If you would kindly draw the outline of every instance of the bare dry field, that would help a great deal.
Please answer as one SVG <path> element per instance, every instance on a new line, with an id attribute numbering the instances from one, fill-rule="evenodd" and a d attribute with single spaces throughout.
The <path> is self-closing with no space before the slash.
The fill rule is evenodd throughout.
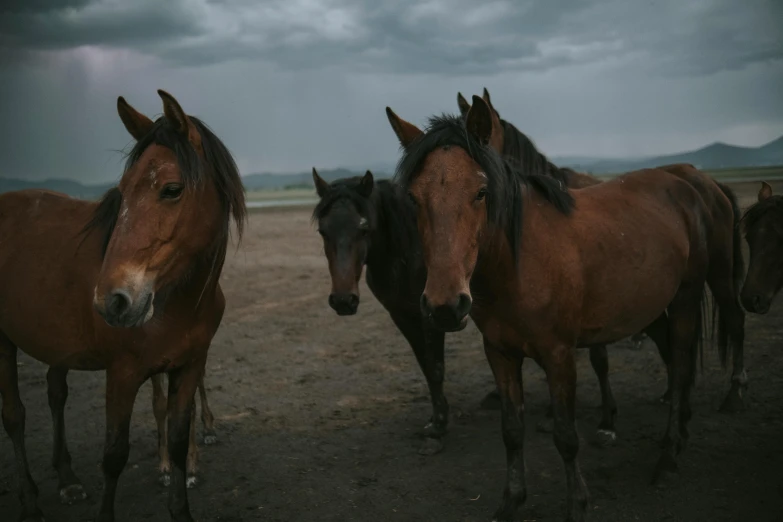
<path id="1" fill-rule="evenodd" d="M 408 344 L 362 282 L 359 315 L 340 319 L 328 306 L 329 277 L 319 238 L 309 220 L 310 208 L 290 208 L 253 212 L 243 244 L 231 253 L 221 280 L 229 305 L 207 363 L 206 385 L 216 418 L 219 445 L 201 448 L 200 483 L 190 494 L 192 514 L 200 521 L 487 521 L 500 501 L 505 478 L 505 458 L 498 411 L 481 410 L 478 402 L 494 384 L 474 325 L 446 339 L 447 396 L 453 412 L 444 452 L 428 457 L 418 455 L 420 432 L 430 414 L 427 389 Z M 729 373 L 720 368 L 716 350 L 705 350 L 705 368 L 694 389 L 690 445 L 680 457 L 681 476 L 676 484 L 661 488 L 650 487 L 649 479 L 658 456 L 657 442 L 666 426 L 667 408 L 656 401 L 665 388 L 665 369 L 650 341 L 636 351 L 627 340 L 610 347 L 610 378 L 619 406 L 617 446 L 597 448 L 590 438 L 600 418 L 598 386 L 585 350 L 578 350 L 578 427 L 582 439 L 579 460 L 593 498 L 590 520 L 613 522 L 644 521 L 783 521 L 783 297 L 766 316 L 747 316 L 746 360 L 750 381 L 746 412 L 729 415 L 716 412 L 728 385 Z M 41 507 L 51 522 L 89 521 L 97 512 L 102 482 L 100 467 L 103 430 L 103 373 L 71 373 L 66 425 L 75 468 L 91 497 L 76 506 L 59 505 L 56 475 L 50 465 L 51 424 L 46 395 L 45 367 L 26 356 L 21 356 L 20 384 L 27 411 L 27 448 L 33 475 L 39 486 Z M 543 371 L 526 361 L 524 371 L 527 411 L 526 458 L 529 497 L 520 519 L 541 522 L 563 520 L 565 480 L 561 461 L 550 436 L 535 430 L 544 413 L 549 399 Z M 139 393 L 131 433 L 131 455 L 116 496 L 119 521 L 167 522 L 166 489 L 158 484 L 155 425 L 151 407 L 151 386 L 147 383 Z M 0 522 L 16 520 L 19 514 L 12 446 L 5 434 L 0 434 Z M 754 200 L 758 183 L 734 184 L 745 206 Z"/>

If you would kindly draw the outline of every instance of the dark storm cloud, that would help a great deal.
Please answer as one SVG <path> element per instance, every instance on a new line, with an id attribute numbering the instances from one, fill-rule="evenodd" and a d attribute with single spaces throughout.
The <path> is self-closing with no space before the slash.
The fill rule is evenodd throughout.
<path id="1" fill-rule="evenodd" d="M 643 2 L 620 0 L 573 1 L 463 0 L 324 0 L 282 0 L 255 2 L 246 0 L 92 1 L 25 2 L 15 0 L 4 10 L 0 26 L 0 45 L 13 49 L 66 49 L 83 45 L 127 48 L 159 57 L 173 65 L 199 66 L 234 60 L 264 60 L 289 71 L 336 65 L 354 71 L 464 75 L 515 71 L 541 71 L 569 65 L 611 60 L 630 60 L 669 75 L 702 75 L 783 58 L 783 3 L 778 0 L 739 2 L 728 0 L 663 0 Z"/>

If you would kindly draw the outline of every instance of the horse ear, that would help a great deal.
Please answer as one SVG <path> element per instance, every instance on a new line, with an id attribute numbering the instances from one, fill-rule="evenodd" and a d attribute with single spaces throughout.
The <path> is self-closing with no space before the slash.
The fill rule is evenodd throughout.
<path id="1" fill-rule="evenodd" d="M 462 92 L 458 92 L 457 101 L 461 115 L 464 118 L 468 112 L 470 110 L 471 106 L 461 93 Z"/>
<path id="2" fill-rule="evenodd" d="M 365 175 L 362 178 L 358 186 L 357 190 L 359 194 L 368 199 L 372 193 L 374 185 L 374 179 L 371 171 L 367 170 Z"/>
<path id="3" fill-rule="evenodd" d="M 772 187 L 766 182 L 762 181 L 762 187 L 758 194 L 758 200 L 759 202 L 763 201 L 767 199 L 773 195 Z"/>
<path id="4" fill-rule="evenodd" d="M 181 134 L 188 136 L 189 132 L 189 120 L 186 114 L 180 105 L 174 97 L 168 93 L 160 89 L 157 91 L 163 102 L 164 110 L 164 114 L 174 129 Z"/>
<path id="5" fill-rule="evenodd" d="M 154 125 L 153 121 L 146 116 L 137 111 L 120 95 L 117 100 L 117 107 L 118 113 L 126 129 L 135 140 L 139 141 L 150 132 Z"/>
<path id="6" fill-rule="evenodd" d="M 473 95 L 473 103 L 471 108 L 468 112 L 466 119 L 466 130 L 478 141 L 483 145 L 487 145 L 492 137 L 492 117 L 489 106 L 480 96 Z"/>
<path id="7" fill-rule="evenodd" d="M 490 95 L 486 87 L 484 87 L 483 90 L 483 98 L 496 117 L 500 117 L 491 100 Z"/>
<path id="8" fill-rule="evenodd" d="M 313 179 L 316 190 L 319 197 L 322 198 L 329 192 L 331 188 L 328 182 L 327 182 L 319 176 L 315 168 L 313 166 L 312 173 Z"/>
<path id="9" fill-rule="evenodd" d="M 424 133 L 414 125 L 400 118 L 387 105 L 386 110 L 387 117 L 394 131 L 403 147 L 407 147 L 418 137 Z"/>

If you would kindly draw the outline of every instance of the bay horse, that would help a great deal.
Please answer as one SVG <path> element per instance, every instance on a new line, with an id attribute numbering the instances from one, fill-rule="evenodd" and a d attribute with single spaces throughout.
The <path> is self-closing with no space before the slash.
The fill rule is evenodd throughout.
<path id="1" fill-rule="evenodd" d="M 172 463 L 168 507 L 172 521 L 193 521 L 189 508 L 185 472 L 194 395 L 203 373 L 209 345 L 221 321 L 226 302 L 218 281 L 226 254 L 232 216 L 240 237 L 246 213 L 243 187 L 233 157 L 218 137 L 199 119 L 187 115 L 171 95 L 159 89 L 164 115 L 154 121 L 135 110 L 120 96 L 116 104 L 121 121 L 136 142 L 130 152 L 119 185 L 109 190 L 99 202 L 81 201 L 50 191 L 29 190 L 0 194 L 0 380 L 3 425 L 13 443 L 23 521 L 43 521 L 37 501 L 38 490 L 30 474 L 24 443 L 25 410 L 19 395 L 16 358 L 18 348 L 48 365 L 60 378 L 49 389 L 55 415 L 54 460 L 60 479 L 59 490 L 83 487 L 71 468 L 62 418 L 67 393 L 66 370 L 106 371 L 106 432 L 103 458 L 104 490 L 97 521 L 114 522 L 117 481 L 128 459 L 130 418 L 138 389 L 151 375 L 168 374 L 168 450 Z M 28 299 L 30 292 L 46 290 L 46 300 Z"/>
<path id="2" fill-rule="evenodd" d="M 768 312 L 775 297 L 783 286 L 783 196 L 774 194 L 771 186 L 763 181 L 757 197 L 757 202 L 747 209 L 742 219 L 742 225 L 749 248 L 750 255 L 748 271 L 741 293 L 741 302 L 746 310 L 753 313 L 764 314 Z"/>
<path id="3" fill-rule="evenodd" d="M 700 356 L 704 331 L 706 286 L 710 286 L 718 315 L 719 345 L 742 344 L 744 336 L 744 315 L 738 300 L 741 252 L 736 226 L 740 217 L 733 194 L 694 167 L 679 174 L 657 169 L 640 170 L 582 190 L 567 191 L 555 180 L 524 164 L 517 166 L 505 161 L 490 145 L 492 129 L 490 108 L 476 95 L 466 119 L 447 115 L 431 118 L 425 132 L 399 118 L 392 125 L 404 150 L 394 177 L 407 190 L 417 210 L 417 222 L 428 276 L 420 302 L 422 314 L 432 325 L 447 332 L 463 329 L 469 314 L 484 336 L 485 351 L 501 396 L 503 437 L 507 456 L 507 479 L 503 499 L 494 520 L 511 521 L 527 496 L 523 450 L 524 425 L 521 365 L 524 357 L 531 357 L 546 371 L 554 417 L 554 443 L 565 465 L 567 488 L 567 521 L 584 521 L 589 495 L 577 461 L 579 441 L 575 426 L 576 372 L 573 347 L 612 343 L 655 324 L 664 327 L 672 361 L 670 371 L 670 411 L 663 449 L 652 479 L 655 483 L 677 469 L 676 455 L 685 447 L 691 415 L 690 394 Z"/>
<path id="4" fill-rule="evenodd" d="M 492 118 L 492 139 L 490 146 L 511 161 L 521 162 L 527 165 L 535 165 L 534 169 L 560 180 L 568 189 L 580 189 L 598 184 L 602 181 L 589 174 L 577 172 L 571 169 L 557 167 L 538 151 L 530 139 L 509 122 L 502 119 L 492 103 L 488 90 L 484 88 L 482 98 L 489 107 Z M 598 433 L 604 443 L 611 442 L 614 431 L 613 417 L 616 413 L 616 406 L 606 375 L 608 371 L 608 357 L 605 346 L 590 346 L 590 359 L 598 377 L 604 403 L 608 401 L 611 407 L 603 406 L 604 412 Z M 740 343 L 733 352 L 733 368 L 730 388 L 721 405 L 720 412 L 735 412 L 744 409 L 743 393 L 747 387 L 747 376 L 744 364 L 744 345 Z M 667 373 L 671 362 L 671 354 L 666 350 L 667 345 L 661 338 L 664 332 L 653 329 L 651 338 L 667 368 Z M 688 164 L 668 164 L 655 167 L 677 175 L 685 175 L 695 167 Z M 471 105 L 458 92 L 458 104 L 464 119 Z M 645 336 L 645 332 L 639 332 L 630 338 L 636 349 L 640 349 Z M 668 403 L 671 391 L 668 386 L 661 398 L 659 402 Z M 743 262 L 740 256 L 737 262 L 739 272 L 737 277 L 741 278 Z M 739 213 L 736 198 L 731 194 L 733 208 Z M 721 353 L 721 362 L 725 367 L 727 354 Z M 727 187 L 718 184 L 721 190 L 731 192 Z"/>

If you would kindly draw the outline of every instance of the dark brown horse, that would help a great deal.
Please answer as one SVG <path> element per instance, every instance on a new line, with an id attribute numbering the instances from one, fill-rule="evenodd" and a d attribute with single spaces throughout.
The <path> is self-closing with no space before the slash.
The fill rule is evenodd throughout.
<path id="1" fill-rule="evenodd" d="M 496 520 L 512 520 L 527 496 L 523 452 L 524 430 L 521 366 L 524 356 L 534 358 L 547 374 L 555 421 L 554 441 L 566 467 L 568 521 L 584 521 L 589 496 L 576 459 L 579 443 L 574 421 L 576 374 L 573 347 L 610 343 L 651 327 L 662 328 L 672 356 L 670 416 L 661 456 L 652 480 L 677 469 L 676 457 L 688 439 L 687 425 L 691 416 L 689 398 L 700 354 L 706 282 L 716 300 L 721 345 L 743 343 L 745 318 L 738 302 L 740 245 L 735 233 L 739 215 L 730 192 L 693 167 L 680 175 L 654 169 L 635 172 L 582 190 L 565 191 L 560 183 L 526 165 L 512 166 L 489 145 L 492 138 L 491 109 L 475 95 L 467 118 L 445 116 L 431 119 L 426 133 L 399 118 L 393 126 L 404 149 L 396 174 L 416 205 L 418 226 L 428 275 L 420 305 L 424 317 L 442 331 L 463 329 L 469 313 L 483 334 L 486 354 L 501 394 L 503 435 L 507 453 L 507 483 L 502 504 L 495 514 Z"/>
<path id="2" fill-rule="evenodd" d="M 747 311 L 759 314 L 765 314 L 769 311 L 772 301 L 783 286 L 783 196 L 773 194 L 772 188 L 767 182 L 762 182 L 762 186 L 758 194 L 758 202 L 751 206 L 743 216 L 742 223 L 750 254 L 749 267 L 741 294 L 742 303 Z"/>
<path id="3" fill-rule="evenodd" d="M 313 218 L 322 237 L 332 283 L 328 303 L 341 316 L 356 314 L 360 302 L 359 281 L 366 265 L 366 281 L 373 294 L 384 307 L 411 347 L 428 384 L 432 406 L 432 414 L 423 431 L 424 441 L 418 453 L 429 455 L 441 451 L 449 419 L 449 406 L 443 391 L 445 334 L 422 320 L 418 303 L 426 278 L 415 220 L 415 211 L 405 193 L 395 184 L 385 180 L 375 181 L 369 170 L 363 177 L 343 179 L 328 183 L 313 168 L 313 179 L 320 201 L 314 209 Z"/>
<path id="4" fill-rule="evenodd" d="M 48 388 L 55 422 L 54 463 L 60 477 L 60 490 L 83 490 L 72 468 L 65 438 L 63 411 L 67 395 L 66 370 L 106 370 L 106 434 L 102 466 L 105 483 L 98 522 L 114 521 L 116 483 L 128 459 L 130 418 L 138 389 L 152 374 L 168 373 L 168 451 L 172 461 L 169 509 L 173 521 L 192 521 L 188 504 L 185 470 L 194 394 L 203 373 L 209 345 L 221 321 L 225 303 L 218 281 L 226 253 L 232 215 L 241 234 L 245 216 L 244 191 L 235 163 L 223 143 L 199 120 L 186 114 L 172 96 L 160 90 L 165 115 L 154 121 L 136 111 L 120 97 L 116 107 L 127 130 L 136 140 L 118 186 L 108 191 L 99 203 L 81 201 L 51 192 L 31 190 L 0 195 L 0 362 L 0 385 L 3 424 L 14 445 L 23 521 L 44 520 L 37 504 L 38 490 L 30 474 L 24 446 L 25 410 L 19 395 L 16 360 L 18 348 L 50 366 L 59 379 Z M 45 302 L 28 296 L 45 295 Z"/>

